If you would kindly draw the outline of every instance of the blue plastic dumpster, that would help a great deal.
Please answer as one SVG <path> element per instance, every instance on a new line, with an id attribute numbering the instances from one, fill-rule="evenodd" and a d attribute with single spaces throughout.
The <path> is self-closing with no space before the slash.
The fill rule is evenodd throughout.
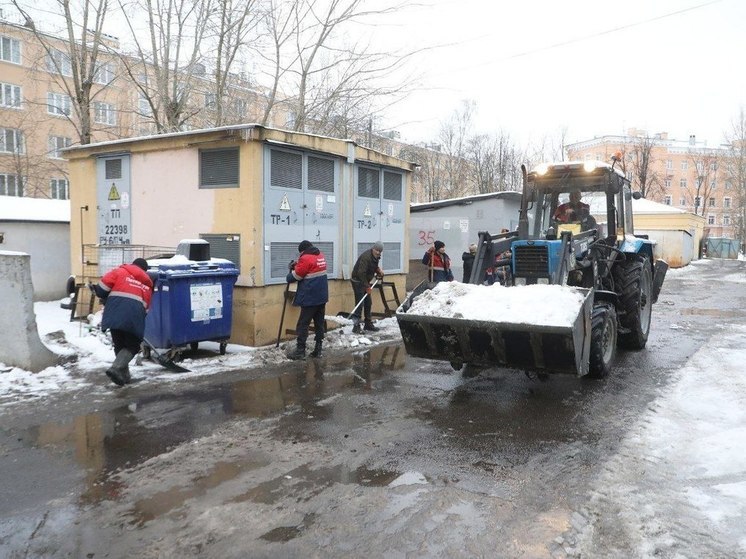
<path id="1" fill-rule="evenodd" d="M 233 297 L 233 288 L 238 276 L 238 270 L 232 262 L 214 259 L 209 261 L 199 262 L 160 263 L 150 268 L 149 273 L 154 284 L 154 289 L 151 307 L 146 320 L 145 339 L 156 348 L 168 348 L 172 356 L 178 354 L 179 348 L 188 345 L 195 350 L 199 341 L 216 341 L 220 343 L 220 353 L 224 354 L 231 333 Z"/>
<path id="2" fill-rule="evenodd" d="M 708 258 L 737 259 L 740 246 L 740 242 L 736 239 L 720 237 L 707 237 L 706 254 Z"/>

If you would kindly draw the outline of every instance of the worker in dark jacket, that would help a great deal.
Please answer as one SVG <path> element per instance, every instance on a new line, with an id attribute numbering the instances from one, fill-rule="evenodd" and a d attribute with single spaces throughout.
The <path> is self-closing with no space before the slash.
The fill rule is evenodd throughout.
<path id="1" fill-rule="evenodd" d="M 287 283 L 298 282 L 298 287 L 294 298 L 293 305 L 302 307 L 296 326 L 297 340 L 295 350 L 287 355 L 291 359 L 296 360 L 305 359 L 306 345 L 310 323 L 313 319 L 315 334 L 315 349 L 310 353 L 311 357 L 322 357 L 322 343 L 325 331 L 325 306 L 328 301 L 328 291 L 327 266 L 324 254 L 309 241 L 305 240 L 298 245 L 298 250 L 300 254 L 297 262 L 291 262 L 290 271 L 287 276 Z"/>
<path id="2" fill-rule="evenodd" d="M 371 299 L 372 287 L 371 283 L 376 276 L 381 281 L 383 277 L 383 272 L 380 266 L 380 260 L 384 246 L 380 241 L 374 243 L 372 247 L 361 254 L 353 267 L 351 278 L 351 282 L 355 298 L 355 305 L 356 309 L 352 317 L 354 322 L 353 333 L 361 334 L 363 329 L 367 331 L 376 331 L 380 329 L 374 325 L 372 319 L 372 303 Z M 360 305 L 363 308 L 364 324 L 362 328 L 360 322 L 361 312 Z M 358 304 L 363 300 L 362 305 Z"/>
<path id="3" fill-rule="evenodd" d="M 469 245 L 469 251 L 462 254 L 463 268 L 463 283 L 468 283 L 470 280 L 472 270 L 475 259 L 477 245 L 473 243 Z"/>
<path id="4" fill-rule="evenodd" d="M 443 281 L 453 281 L 454 278 L 451 269 L 450 258 L 445 251 L 445 245 L 442 241 L 436 240 L 433 247 L 429 248 L 422 258 L 422 263 L 428 265 L 428 281 L 437 283 Z"/>
<path id="5" fill-rule="evenodd" d="M 119 387 L 131 382 L 128 364 L 139 351 L 144 335 L 146 314 L 152 298 L 153 283 L 147 273 L 148 265 L 146 259 L 138 258 L 130 264 L 124 264 L 110 271 L 102 277 L 98 284 L 92 287 L 104 305 L 101 327 L 104 332 L 110 330 L 114 347 L 115 359 L 111 367 L 106 371 L 106 375 Z"/>

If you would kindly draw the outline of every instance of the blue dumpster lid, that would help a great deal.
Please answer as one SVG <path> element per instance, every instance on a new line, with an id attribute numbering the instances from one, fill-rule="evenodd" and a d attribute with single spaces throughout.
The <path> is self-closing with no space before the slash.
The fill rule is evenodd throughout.
<path id="1" fill-rule="evenodd" d="M 160 275 L 189 274 L 199 273 L 224 275 L 229 274 L 238 275 L 238 271 L 234 263 L 226 259 L 214 258 L 204 261 L 192 261 L 182 255 L 176 255 L 167 259 L 156 259 L 148 260 L 148 264 L 150 268 L 149 272 L 156 272 Z"/>

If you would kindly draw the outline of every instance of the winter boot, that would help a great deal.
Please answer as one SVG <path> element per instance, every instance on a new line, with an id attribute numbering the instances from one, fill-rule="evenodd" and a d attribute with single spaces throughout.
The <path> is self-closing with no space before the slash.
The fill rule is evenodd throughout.
<path id="1" fill-rule="evenodd" d="M 364 330 L 369 331 L 374 331 L 372 332 L 378 331 L 381 329 L 377 327 L 376 327 L 371 320 L 366 320 L 364 326 Z"/>
<path id="2" fill-rule="evenodd" d="M 358 334 L 362 334 L 362 327 L 359 321 L 359 320 L 356 319 L 352 331 L 352 333 Z"/>
<path id="3" fill-rule="evenodd" d="M 316 341 L 314 350 L 310 353 L 310 356 L 314 358 L 318 358 L 322 357 L 322 341 Z"/>
<path id="4" fill-rule="evenodd" d="M 297 345 L 294 351 L 293 351 L 286 356 L 292 360 L 302 360 L 306 358 L 305 349 L 305 345 Z"/>
<path id="5" fill-rule="evenodd" d="M 132 352 L 127 349 L 121 349 L 116 356 L 114 361 L 111 366 L 106 372 L 106 374 L 113 382 L 119 386 L 123 386 L 132 380 L 131 379 L 128 368 L 128 365 L 134 356 Z"/>

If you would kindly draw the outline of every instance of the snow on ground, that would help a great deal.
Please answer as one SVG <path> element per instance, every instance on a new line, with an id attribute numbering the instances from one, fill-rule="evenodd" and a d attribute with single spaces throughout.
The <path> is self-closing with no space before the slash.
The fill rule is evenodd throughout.
<path id="1" fill-rule="evenodd" d="M 104 376 L 104 372 L 115 358 L 110 336 L 99 329 L 102 311 L 88 317 L 87 321 L 69 321 L 70 311 L 60 308 L 60 301 L 34 303 L 34 307 L 39 335 L 47 347 L 61 358 L 62 364 L 34 373 L 0 363 L 0 408 L 21 401 L 40 399 L 47 395 L 65 390 L 76 390 L 104 381 L 112 391 L 118 388 Z M 174 382 L 236 369 L 241 369 L 290 362 L 285 355 L 289 347 L 294 347 L 294 340 L 281 342 L 279 349 L 273 344 L 257 348 L 232 344 L 227 345 L 226 355 L 219 355 L 219 344 L 212 342 L 201 342 L 199 347 L 216 352 L 214 357 L 187 358 L 178 363 L 191 371 L 186 373 L 174 373 L 149 360 L 134 359 L 129 368 L 133 379 L 146 382 Z M 364 335 L 351 334 L 353 322 L 337 316 L 327 316 L 327 321 L 341 326 L 330 330 L 324 343 L 324 351 L 346 349 L 355 350 L 401 338 L 395 317 L 376 321 L 380 331 Z"/>

